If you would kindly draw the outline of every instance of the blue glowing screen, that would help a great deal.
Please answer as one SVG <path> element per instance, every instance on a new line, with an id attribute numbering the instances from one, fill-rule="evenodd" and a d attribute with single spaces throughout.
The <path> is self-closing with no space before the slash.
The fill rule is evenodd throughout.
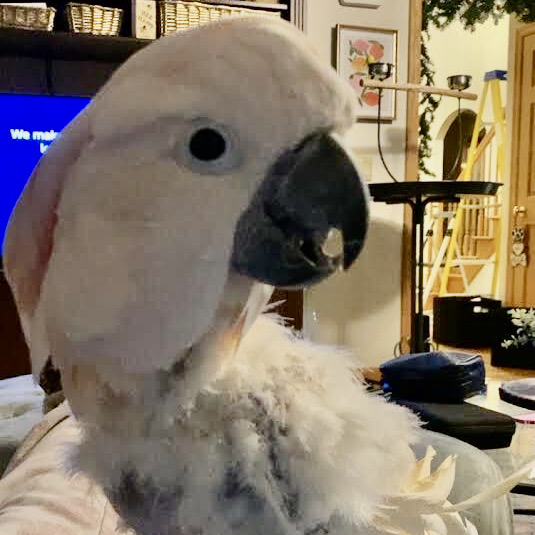
<path id="1" fill-rule="evenodd" d="M 3 244 L 6 226 L 14 206 L 39 159 L 58 134 L 89 102 L 89 98 L 0 94 L 0 179 L 1 183 L 0 200 L 0 244 Z"/>

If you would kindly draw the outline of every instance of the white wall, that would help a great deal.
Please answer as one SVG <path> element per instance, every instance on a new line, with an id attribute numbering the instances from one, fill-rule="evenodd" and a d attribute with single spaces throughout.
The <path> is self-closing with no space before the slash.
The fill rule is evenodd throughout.
<path id="1" fill-rule="evenodd" d="M 360 361 L 367 365 L 376 365 L 391 358 L 394 345 L 398 342 L 400 335 L 401 241 L 403 207 L 372 203 L 372 222 L 367 245 L 361 256 L 348 273 L 336 275 L 329 280 L 305 292 L 304 330 L 306 334 L 319 341 L 351 346 Z M 384 0 L 381 7 L 376 10 L 341 6 L 337 0 L 308 0 L 307 32 L 325 61 L 331 63 L 334 28 L 339 24 L 398 30 L 398 81 L 406 81 L 408 56 L 409 0 Z M 390 181 L 380 162 L 376 145 L 376 123 L 356 123 L 351 134 L 352 147 L 363 170 L 374 182 Z M 404 93 L 399 93 L 397 103 L 397 119 L 391 124 L 384 125 L 382 129 L 385 158 L 395 176 L 404 181 L 405 151 L 406 99 Z"/>

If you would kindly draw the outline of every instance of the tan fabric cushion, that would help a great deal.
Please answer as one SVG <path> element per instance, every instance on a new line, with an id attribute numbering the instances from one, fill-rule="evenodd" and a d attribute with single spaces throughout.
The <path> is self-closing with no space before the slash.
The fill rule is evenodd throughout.
<path id="1" fill-rule="evenodd" d="M 65 402 L 45 416 L 43 420 L 29 434 L 19 448 L 0 482 L 0 535 L 111 535 L 116 533 L 118 519 L 113 509 L 101 491 L 82 475 L 68 475 L 63 466 L 66 448 L 79 439 L 79 430 L 67 404 Z"/>

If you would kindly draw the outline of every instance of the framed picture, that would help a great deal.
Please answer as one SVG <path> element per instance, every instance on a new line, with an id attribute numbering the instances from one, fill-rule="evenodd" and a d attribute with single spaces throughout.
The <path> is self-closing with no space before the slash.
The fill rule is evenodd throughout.
<path id="1" fill-rule="evenodd" d="M 363 1 L 355 0 L 339 0 L 339 3 L 344 6 L 353 7 L 373 9 L 379 8 L 383 4 L 382 0 L 367 0 Z"/>
<path id="2" fill-rule="evenodd" d="M 368 71 L 368 64 L 377 62 L 392 63 L 397 68 L 397 31 L 390 30 L 341 25 L 337 25 L 336 52 L 336 68 L 340 75 L 350 83 L 354 90 L 358 103 L 358 120 L 377 120 L 379 97 L 379 90 L 374 88 L 366 88 L 361 86 L 361 80 L 369 78 Z M 383 90 L 381 101 L 381 120 L 390 121 L 396 118 L 396 92 L 392 90 Z M 395 67 L 393 76 L 389 81 L 396 82 L 396 69 Z"/>

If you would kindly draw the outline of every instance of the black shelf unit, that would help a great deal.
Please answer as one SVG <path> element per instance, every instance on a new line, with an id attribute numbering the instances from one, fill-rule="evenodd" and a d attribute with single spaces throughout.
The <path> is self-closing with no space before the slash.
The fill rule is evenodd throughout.
<path id="1" fill-rule="evenodd" d="M 139 39 L 129 37 L 119 37 L 97 36 L 86 34 L 75 34 L 64 32 L 55 32 L 9 29 L 0 29 L 0 57 L 23 57 L 48 60 L 85 61 L 96 61 L 110 63 L 122 63 L 131 55 L 153 41 L 149 40 Z"/>
<path id="2" fill-rule="evenodd" d="M 108 7 L 119 7 L 124 9 L 123 23 L 119 37 L 97 36 L 86 34 L 74 34 L 67 31 L 64 13 L 67 0 L 50 0 L 49 5 L 57 10 L 54 32 L 0 28 L 0 92 L 51 95 L 64 95 L 92 97 L 109 78 L 116 68 L 133 54 L 153 41 L 130 37 L 131 4 L 122 0 L 101 0 L 99 4 Z M 208 4 L 221 5 L 240 6 L 248 9 L 267 10 L 281 14 L 282 19 L 290 20 L 290 0 L 280 3 L 268 2 L 256 2 L 249 0 L 205 0 Z"/>
<path id="3" fill-rule="evenodd" d="M 9 93 L 93 97 L 106 82 L 120 64 L 152 41 L 125 37 L 96 36 L 85 34 L 73 34 L 65 32 L 53 32 L 11 29 L 0 29 L 0 92 Z"/>

